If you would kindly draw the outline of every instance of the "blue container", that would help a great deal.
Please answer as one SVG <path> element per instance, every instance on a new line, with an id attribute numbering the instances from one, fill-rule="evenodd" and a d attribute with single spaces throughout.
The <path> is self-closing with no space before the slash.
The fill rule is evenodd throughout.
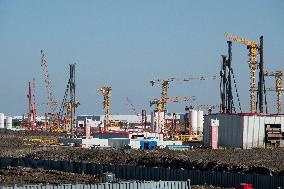
<path id="1" fill-rule="evenodd" d="M 140 141 L 140 149 L 155 149 L 157 146 L 157 141 Z"/>
<path id="2" fill-rule="evenodd" d="M 157 146 L 157 141 L 149 141 L 149 149 L 155 149 Z"/>
<path id="3" fill-rule="evenodd" d="M 140 149 L 144 149 L 144 145 L 145 147 L 144 142 L 144 141 L 140 141 Z"/>

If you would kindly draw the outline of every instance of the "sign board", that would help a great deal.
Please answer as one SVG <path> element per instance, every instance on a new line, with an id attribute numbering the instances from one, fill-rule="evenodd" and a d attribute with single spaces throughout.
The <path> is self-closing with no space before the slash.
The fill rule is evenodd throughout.
<path id="1" fill-rule="evenodd" d="M 217 149 L 218 147 L 218 134 L 219 120 L 215 119 L 217 120 L 211 119 L 210 137 L 210 147 L 213 149 Z"/>

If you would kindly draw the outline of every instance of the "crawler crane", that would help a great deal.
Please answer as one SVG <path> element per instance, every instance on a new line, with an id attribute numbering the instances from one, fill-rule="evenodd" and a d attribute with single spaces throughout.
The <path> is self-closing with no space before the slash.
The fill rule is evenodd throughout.
<path id="1" fill-rule="evenodd" d="M 41 65 L 42 71 L 44 75 L 44 79 L 46 88 L 47 89 L 48 97 L 48 104 L 51 110 L 49 123 L 51 124 L 51 130 L 55 130 L 59 128 L 58 116 L 57 109 L 57 103 L 53 95 L 51 80 L 50 81 L 49 75 L 47 63 L 45 56 L 45 54 L 43 50 L 41 50 Z"/>

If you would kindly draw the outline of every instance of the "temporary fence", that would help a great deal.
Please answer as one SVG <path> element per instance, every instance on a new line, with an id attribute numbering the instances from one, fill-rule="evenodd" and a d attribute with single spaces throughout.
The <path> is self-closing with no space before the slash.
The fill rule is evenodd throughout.
<path id="1" fill-rule="evenodd" d="M 79 184 L 73 185 L 69 184 L 59 185 L 30 185 L 16 186 L 18 185 L 12 186 L 0 186 L 0 189 L 191 189 L 190 183 L 189 179 L 188 181 L 157 181 L 159 182 L 151 181 L 138 181 L 128 182 L 108 183 L 102 183 L 89 185 Z"/>
<path id="2" fill-rule="evenodd" d="M 130 165 L 109 165 L 89 163 L 79 162 L 58 161 L 52 160 L 39 160 L 27 158 L 16 158 L 2 157 L 0 160 L 0 167 L 5 167 L 9 166 L 16 167 L 18 166 L 36 168 L 41 168 L 47 170 L 54 170 L 84 174 L 95 175 L 107 172 L 110 172 L 115 174 L 117 178 L 129 180 L 134 180 L 157 181 L 161 180 L 166 181 L 185 181 L 190 179 L 192 185 L 197 185 L 204 184 L 227 187 L 234 187 L 241 183 L 248 183 L 253 184 L 254 189 L 273 189 L 279 187 L 284 187 L 284 176 L 256 175 L 237 173 L 206 171 L 182 169 L 176 169 L 157 167 L 132 166 Z"/>

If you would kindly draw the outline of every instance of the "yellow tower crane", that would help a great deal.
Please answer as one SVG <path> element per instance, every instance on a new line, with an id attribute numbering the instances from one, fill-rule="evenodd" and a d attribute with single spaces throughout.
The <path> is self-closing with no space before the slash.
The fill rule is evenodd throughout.
<path id="1" fill-rule="evenodd" d="M 281 71 L 277 71 L 273 72 L 267 72 L 263 75 L 266 76 L 270 76 L 275 77 L 276 81 L 276 84 L 275 89 L 268 88 L 270 89 L 267 90 L 272 91 L 276 91 L 277 95 L 277 112 L 279 115 L 282 111 L 282 94 L 284 90 L 282 86 L 284 85 L 282 85 L 283 77 L 283 72 Z"/>
<path id="2" fill-rule="evenodd" d="M 170 82 L 177 80 L 176 78 L 170 78 L 166 79 L 162 79 L 152 80 L 150 82 L 153 87 L 155 83 L 162 82 L 162 86 L 161 99 L 167 99 L 168 97 L 168 91 Z M 166 103 L 168 103 L 164 100 L 161 101 L 163 102 L 158 103 L 157 106 L 158 106 L 157 109 L 164 110 L 166 109 Z"/>
<path id="3" fill-rule="evenodd" d="M 154 129 L 158 132 L 168 133 L 170 130 L 170 129 L 166 123 L 165 125 L 165 113 L 164 104 L 171 102 L 190 102 L 195 100 L 195 99 L 194 95 L 193 97 L 179 97 L 167 98 L 155 99 L 152 101 L 150 101 L 150 106 L 156 104 L 156 109 L 157 115 L 154 116 L 157 117 L 156 126 L 155 125 L 156 129 Z"/>
<path id="4" fill-rule="evenodd" d="M 247 45 L 247 49 L 249 50 L 249 59 L 250 77 L 250 90 L 249 88 L 250 96 L 250 112 L 254 112 L 256 111 L 255 100 L 256 78 L 257 60 L 257 54 L 259 53 L 260 45 L 255 42 L 247 39 L 232 35 L 232 34 L 225 33 L 224 37 L 235 42 L 241 43 Z"/>
<path id="5" fill-rule="evenodd" d="M 153 80 L 150 81 L 151 85 L 153 86 L 157 83 L 161 82 L 162 84 L 162 89 L 161 96 L 160 100 L 155 99 L 157 100 L 155 101 L 159 101 L 159 103 L 157 103 L 157 110 L 165 111 L 166 109 L 166 105 L 168 101 L 168 91 L 170 82 L 176 81 L 187 82 L 191 81 L 192 80 L 211 80 L 209 79 L 216 80 L 218 76 L 206 77 L 200 76 L 202 77 L 191 77 L 182 79 L 174 78 L 161 79 Z M 176 96 L 175 98 L 177 98 Z M 181 100 L 180 98 L 179 100 Z"/>
<path id="6" fill-rule="evenodd" d="M 150 106 L 154 105 L 155 103 L 156 105 L 156 111 L 160 112 L 164 112 L 165 111 L 164 106 L 165 108 L 164 104 L 171 102 L 191 102 L 197 99 L 196 98 L 195 96 L 192 97 L 181 97 L 165 98 L 155 99 L 152 101 L 150 101 Z"/>
<path id="7" fill-rule="evenodd" d="M 105 86 L 102 87 L 98 89 L 97 88 L 97 92 L 102 92 L 103 96 L 104 96 L 104 100 L 102 104 L 103 104 L 105 118 L 104 119 L 104 130 L 108 130 L 108 129 L 110 126 L 110 118 L 109 120 L 110 114 L 110 101 L 111 91 L 111 87 Z"/>

